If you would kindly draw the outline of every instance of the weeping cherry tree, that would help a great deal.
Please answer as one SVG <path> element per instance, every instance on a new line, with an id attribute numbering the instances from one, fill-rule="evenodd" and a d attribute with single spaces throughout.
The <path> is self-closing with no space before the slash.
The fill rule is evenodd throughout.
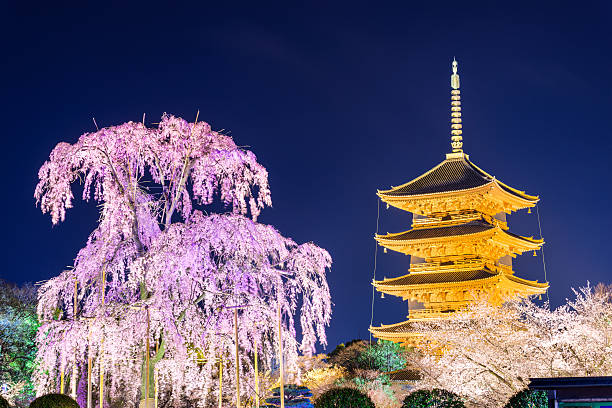
<path id="1" fill-rule="evenodd" d="M 39 290 L 38 314 L 42 324 L 37 336 L 39 369 L 35 376 L 38 394 L 58 390 L 63 377 L 68 389 L 83 388 L 89 370 L 97 393 L 101 392 L 96 379 L 103 375 L 103 399 L 135 406 L 148 388 L 150 398 L 155 392 L 168 403 L 177 406 L 187 401 L 201 407 L 215 402 L 220 392 L 223 400 L 231 404 L 236 385 L 233 375 L 224 375 L 221 383 L 217 380 L 220 363 L 230 372 L 235 371 L 234 310 L 238 310 L 238 351 L 241 393 L 253 395 L 253 354 L 258 351 L 260 370 L 272 369 L 279 347 L 277 308 L 282 309 L 282 346 L 287 367 L 295 366 L 298 353 L 311 354 L 317 341 L 326 346 L 325 328 L 331 319 L 331 301 L 325 274 L 332 262 L 327 251 L 311 243 L 299 245 L 272 227 L 255 222 L 263 207 L 272 205 L 266 171 L 252 152 L 238 147 L 230 137 L 212 130 L 206 122 L 190 122 L 165 114 L 157 128 L 148 128 L 142 123 L 131 122 L 82 135 L 75 144 L 58 143 L 40 170 L 34 197 L 43 212 L 50 214 L 53 225 L 65 220 L 66 210 L 73 206 L 72 184 L 82 182 L 82 200 L 93 200 L 100 205 L 100 221 L 75 259 L 73 267 L 46 282 Z M 218 199 L 230 212 L 223 214 L 207 214 L 202 208 Z M 301 336 L 298 340 L 294 319 L 299 318 Z M 150 355 L 144 356 L 147 340 L 150 346 Z M 150 369 L 145 372 L 147 357 Z"/>

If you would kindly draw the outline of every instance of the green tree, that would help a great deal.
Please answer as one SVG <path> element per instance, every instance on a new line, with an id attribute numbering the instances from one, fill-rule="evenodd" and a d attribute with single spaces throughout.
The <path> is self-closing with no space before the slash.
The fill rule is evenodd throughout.
<path id="1" fill-rule="evenodd" d="M 548 408 L 548 399 L 545 391 L 537 390 L 529 390 L 527 389 L 519 392 L 510 398 L 509 402 L 506 404 L 505 408 Z"/>
<path id="2" fill-rule="evenodd" d="M 403 402 L 402 408 L 464 408 L 465 406 L 461 398 L 457 395 L 448 391 L 440 389 L 433 389 L 429 390 L 419 390 L 412 393 L 405 398 Z"/>
<path id="3" fill-rule="evenodd" d="M 376 343 L 368 346 L 361 352 L 357 359 L 359 368 L 376 370 L 382 372 L 387 372 L 397 370 L 404 368 L 406 364 L 406 360 L 404 356 L 404 350 L 401 345 L 390 341 L 380 340 Z"/>
<path id="4" fill-rule="evenodd" d="M 34 396 L 33 385 L 30 379 L 34 369 L 34 362 L 37 351 L 35 341 L 38 325 L 36 310 L 37 301 L 35 288 L 30 283 L 20 287 L 0 280 L 0 382 L 11 385 L 22 384 L 23 386 L 19 392 L 12 391 L 11 399 L 14 398 L 18 402 L 30 400 Z"/>
<path id="5" fill-rule="evenodd" d="M 315 408 L 375 408 L 375 406 L 371 399 L 364 393 L 358 390 L 351 388 L 334 388 L 321 395 L 315 402 Z"/>

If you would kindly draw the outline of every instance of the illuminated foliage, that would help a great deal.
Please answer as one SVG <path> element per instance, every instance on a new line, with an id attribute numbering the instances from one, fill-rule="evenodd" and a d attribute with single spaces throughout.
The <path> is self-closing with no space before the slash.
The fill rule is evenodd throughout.
<path id="1" fill-rule="evenodd" d="M 415 329 L 422 333 L 443 352 L 435 355 L 413 353 L 409 355 L 410 364 L 418 368 L 423 376 L 418 386 L 425 388 L 441 386 L 464 397 L 473 404 L 491 407 L 503 407 L 513 395 L 526 388 L 530 377 L 591 376 L 612 376 L 612 302 L 606 291 L 593 292 L 588 286 L 576 292 L 576 298 L 554 310 L 550 310 L 547 305 L 540 306 L 530 300 L 509 302 L 500 308 L 491 305 L 487 302 L 476 303 L 467 310 L 448 320 L 437 320 L 419 324 Z"/>
<path id="2" fill-rule="evenodd" d="M 373 369 L 382 372 L 387 372 L 397 370 L 404 368 L 406 364 L 406 360 L 403 354 L 404 352 L 401 345 L 393 342 L 382 340 L 380 340 L 376 343 L 368 346 L 358 355 L 358 363 L 361 368 Z"/>
<path id="3" fill-rule="evenodd" d="M 172 405 L 188 401 L 199 407 L 216 398 L 218 362 L 221 357 L 227 370 L 234 370 L 233 312 L 237 309 L 242 393 L 253 390 L 253 344 L 258 344 L 261 370 L 270 370 L 278 346 L 277 307 L 282 310 L 283 348 L 288 369 L 295 365 L 299 351 L 308 354 L 314 352 L 316 342 L 326 345 L 325 328 L 331 318 L 331 302 L 325 273 L 332 263 L 328 252 L 311 243 L 299 245 L 270 226 L 255 222 L 262 208 L 271 204 L 266 171 L 252 152 L 239 148 L 230 137 L 211 130 L 206 122 L 191 123 L 166 114 L 156 129 L 132 122 L 83 135 L 75 144 L 59 143 L 41 168 L 35 196 L 43 212 L 50 213 L 53 224 L 63 220 L 74 199 L 70 184 L 82 180 L 84 201 L 92 198 L 101 205 L 100 222 L 76 257 L 74 267 L 41 286 L 38 309 L 43 324 L 38 336 L 40 366 L 35 376 L 39 394 L 56 388 L 61 368 L 71 380 L 73 367 L 92 355 L 96 377 L 102 360 L 108 372 L 106 388 L 112 397 L 135 403 L 144 394 L 145 382 L 136 380 L 142 373 L 145 338 L 151 343 L 149 389 L 153 392 L 153 379 L 158 378 L 160 398 Z M 206 214 L 203 207 L 218 199 L 232 211 L 227 214 Z M 224 376 L 223 394 L 230 400 L 235 387 L 233 376 Z M 298 341 L 293 317 L 298 314 L 302 336 Z M 73 311 L 75 279 L 78 287 L 76 318 Z"/>
<path id="4" fill-rule="evenodd" d="M 19 287 L 0 280 L 0 382 L 8 385 L 9 389 L 6 396 L 13 403 L 25 403 L 33 397 L 33 388 L 31 377 L 35 365 L 36 347 L 35 341 L 36 333 L 39 327 L 36 314 L 36 290 L 30 284 Z"/>

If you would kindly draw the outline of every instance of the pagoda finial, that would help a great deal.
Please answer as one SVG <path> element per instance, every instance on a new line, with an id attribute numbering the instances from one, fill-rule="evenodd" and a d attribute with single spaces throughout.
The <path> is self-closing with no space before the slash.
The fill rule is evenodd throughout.
<path id="1" fill-rule="evenodd" d="M 452 87 L 451 94 L 451 144 L 453 153 L 462 153 L 462 130 L 461 117 L 460 86 L 460 80 L 457 72 L 458 64 L 454 57 L 452 64 L 451 87 Z"/>

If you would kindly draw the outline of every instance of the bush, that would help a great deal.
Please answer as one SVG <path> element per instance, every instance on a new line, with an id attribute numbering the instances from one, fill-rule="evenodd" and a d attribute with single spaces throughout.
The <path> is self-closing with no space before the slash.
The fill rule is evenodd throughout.
<path id="1" fill-rule="evenodd" d="M 548 408 L 548 400 L 547 395 L 545 391 L 537 390 L 523 390 L 513 396 L 506 405 L 505 408 Z"/>
<path id="2" fill-rule="evenodd" d="M 8 401 L 1 396 L 0 397 L 0 408 L 9 408 L 9 406 Z"/>
<path id="3" fill-rule="evenodd" d="M 371 399 L 365 394 L 353 388 L 336 388 L 328 391 L 321 395 L 315 402 L 315 408 L 375 408 L 375 406 Z"/>
<path id="4" fill-rule="evenodd" d="M 405 398 L 403 402 L 402 408 L 464 408 L 465 406 L 461 398 L 457 395 L 448 391 L 440 389 L 434 389 L 430 390 L 420 390 L 412 393 Z"/>
<path id="5" fill-rule="evenodd" d="M 312 393 L 310 389 L 306 387 L 293 384 L 284 385 L 284 393 L 285 407 L 290 408 L 314 408 L 309 398 L 312 397 Z M 280 387 L 272 388 L 273 397 L 265 399 L 267 404 L 263 408 L 273 408 L 280 407 Z"/>
<path id="6" fill-rule="evenodd" d="M 360 355 L 369 345 L 368 341 L 364 340 L 354 340 L 347 343 L 338 345 L 328 356 L 327 360 L 330 364 L 339 366 L 351 371 L 360 368 L 358 361 Z"/>
<path id="7" fill-rule="evenodd" d="M 30 405 L 29 408 L 80 408 L 76 401 L 67 395 L 63 394 L 48 394 L 35 399 Z"/>

